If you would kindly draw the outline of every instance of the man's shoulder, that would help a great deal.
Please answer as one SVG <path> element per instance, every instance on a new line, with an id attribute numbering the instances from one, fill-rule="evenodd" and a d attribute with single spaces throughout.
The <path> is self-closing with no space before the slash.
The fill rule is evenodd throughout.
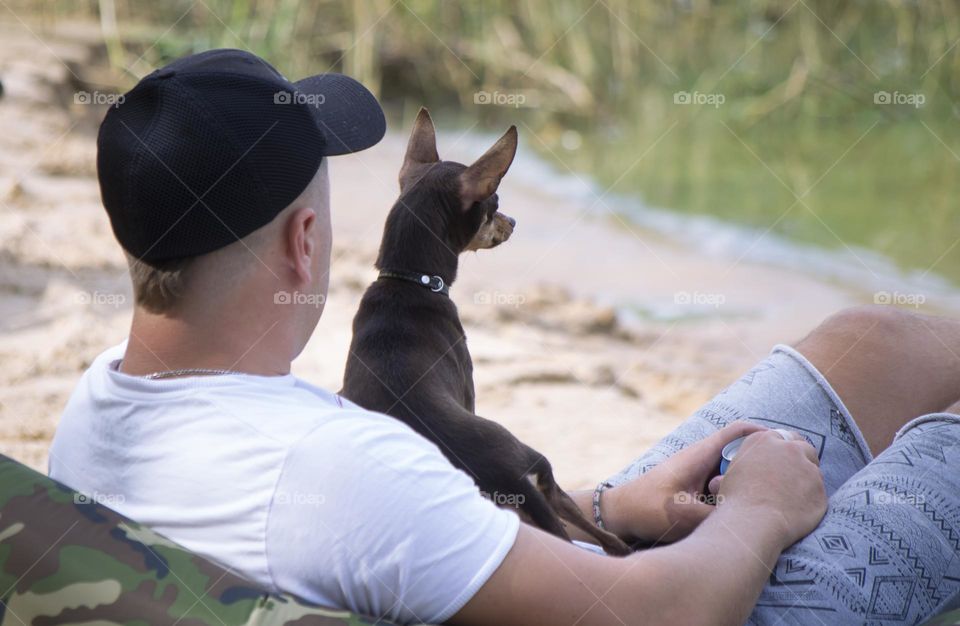
<path id="1" fill-rule="evenodd" d="M 388 415 L 367 410 L 344 400 L 343 406 L 328 413 L 325 419 L 316 421 L 308 431 L 298 438 L 297 446 L 307 450 L 314 450 L 335 447 L 337 456 L 348 456 L 360 454 L 364 456 L 376 455 L 381 462 L 389 462 L 395 458 L 404 459 L 404 465 L 412 455 L 439 455 L 439 450 L 434 443 L 424 438 L 403 422 Z"/>
<path id="2" fill-rule="evenodd" d="M 58 430 L 109 433 L 114 422 L 123 422 L 125 433 L 140 427 L 150 429 L 160 427 L 172 437 L 199 438 L 210 443 L 226 438 L 237 443 L 245 439 L 249 445 L 279 449 L 297 447 L 305 438 L 309 445 L 328 443 L 350 450 L 355 444 L 371 446 L 386 439 L 417 441 L 418 436 L 408 426 L 393 418 L 367 410 L 340 396 L 293 375 L 273 376 L 233 375 L 176 379 L 150 380 L 126 375 L 116 371 L 115 363 L 124 356 L 124 343 L 108 349 L 95 358 L 77 386 L 65 410 Z M 253 436 L 236 438 L 241 433 Z"/>
<path id="3" fill-rule="evenodd" d="M 268 434 L 288 446 L 288 454 L 300 452 L 316 458 L 337 459 L 354 466 L 361 456 L 368 457 L 373 453 L 385 460 L 397 456 L 409 457 L 413 454 L 439 455 L 439 451 L 433 443 L 422 437 L 406 424 L 388 415 L 368 410 L 335 393 L 325 390 L 296 377 L 278 385 L 264 379 L 241 381 L 219 388 L 207 400 L 225 409 L 224 413 L 261 433 Z"/>
<path id="4" fill-rule="evenodd" d="M 473 479 L 450 463 L 438 447 L 395 418 L 357 408 L 346 409 L 305 435 L 288 451 L 267 517 L 266 550 L 277 586 L 312 599 L 319 590 L 335 590 L 334 602 L 405 621 L 444 621 L 462 607 L 495 571 L 511 548 L 519 527 L 519 518 L 482 497 Z M 311 538 L 322 538 L 322 543 L 310 544 Z"/>
<path id="5" fill-rule="evenodd" d="M 412 458 L 428 465 L 449 464 L 436 446 L 398 419 L 365 409 L 344 398 L 293 375 L 273 377 L 243 375 L 154 381 L 140 379 L 115 372 L 113 364 L 123 356 L 124 344 L 108 349 L 95 359 L 66 408 L 54 442 L 55 447 L 67 441 L 74 452 L 62 452 L 68 456 L 82 453 L 86 445 L 99 450 L 115 442 L 112 433 L 121 431 L 134 438 L 152 442 L 153 447 L 167 445 L 185 455 L 194 447 L 230 450 L 242 455 L 270 454 L 279 459 L 297 458 L 300 465 L 329 467 L 332 461 L 355 472 L 363 472 L 373 463 L 380 468 L 409 469 Z M 140 429 L 154 433 L 159 429 L 163 433 L 159 439 L 154 435 L 137 436 Z"/>

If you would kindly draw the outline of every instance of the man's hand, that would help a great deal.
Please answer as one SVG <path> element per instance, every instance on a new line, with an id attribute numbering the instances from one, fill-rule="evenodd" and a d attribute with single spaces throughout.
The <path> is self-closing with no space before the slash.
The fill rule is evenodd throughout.
<path id="1" fill-rule="evenodd" d="M 661 543 L 677 541 L 690 534 L 716 507 L 707 503 L 710 496 L 703 493 L 708 481 L 717 474 L 723 446 L 736 438 L 765 430 L 762 426 L 743 421 L 738 421 L 675 454 L 635 480 L 604 492 L 601 499 L 601 514 L 608 529 L 626 540 L 654 541 Z M 714 481 L 711 485 L 713 494 L 718 483 Z"/>
<path id="2" fill-rule="evenodd" d="M 729 507 L 747 511 L 755 518 L 767 518 L 780 525 L 784 549 L 813 530 L 825 514 L 827 503 L 824 484 L 816 451 L 808 441 L 795 434 L 793 439 L 785 440 L 776 432 L 769 431 L 750 435 L 744 442 L 720 483 L 718 497 L 718 508 Z"/>

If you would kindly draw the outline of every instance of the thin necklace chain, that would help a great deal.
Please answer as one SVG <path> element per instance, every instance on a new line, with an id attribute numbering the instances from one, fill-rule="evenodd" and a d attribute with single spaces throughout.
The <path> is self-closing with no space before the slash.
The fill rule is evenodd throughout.
<path id="1" fill-rule="evenodd" d="M 244 373 L 231 370 L 219 369 L 189 368 L 155 372 L 142 376 L 142 378 L 153 380 L 178 377 L 192 375 L 203 375 L 207 376 L 220 375 L 238 375 Z"/>

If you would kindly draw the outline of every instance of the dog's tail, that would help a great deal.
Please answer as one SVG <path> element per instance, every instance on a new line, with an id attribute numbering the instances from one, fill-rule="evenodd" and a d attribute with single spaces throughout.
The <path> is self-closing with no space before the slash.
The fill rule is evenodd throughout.
<path id="1" fill-rule="evenodd" d="M 616 556 L 626 556 L 634 551 L 627 544 L 614 534 L 600 528 L 584 517 L 580 509 L 572 499 L 557 483 L 553 475 L 552 467 L 546 457 L 540 455 L 540 459 L 534 469 L 537 477 L 537 487 L 554 511 L 556 511 L 560 518 L 591 536 L 604 550 L 608 554 Z"/>

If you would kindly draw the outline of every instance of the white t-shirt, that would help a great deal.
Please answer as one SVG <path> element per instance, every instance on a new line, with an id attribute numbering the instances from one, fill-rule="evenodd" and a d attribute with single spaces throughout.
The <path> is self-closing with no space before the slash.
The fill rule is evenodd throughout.
<path id="1" fill-rule="evenodd" d="M 284 590 L 321 604 L 400 622 L 443 622 L 459 610 L 489 578 L 513 546 L 520 519 L 483 498 L 470 478 L 447 461 L 438 448 L 401 422 L 361 408 L 290 375 L 275 377 L 232 375 L 153 380 L 125 375 L 116 370 L 124 351 L 123 344 L 100 355 L 84 375 L 69 401 L 53 441 L 50 456 L 50 476 L 151 528 L 191 550 L 211 558 L 272 591 Z"/>

